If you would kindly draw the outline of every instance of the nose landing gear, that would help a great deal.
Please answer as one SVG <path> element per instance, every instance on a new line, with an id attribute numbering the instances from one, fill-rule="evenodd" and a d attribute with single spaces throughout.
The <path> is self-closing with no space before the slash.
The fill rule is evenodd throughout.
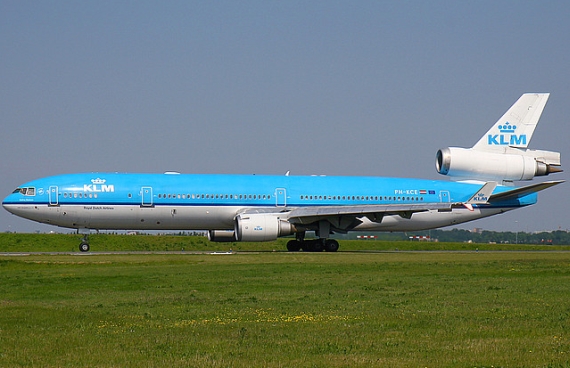
<path id="1" fill-rule="evenodd" d="M 87 252 L 91 249 L 90 248 L 88 237 L 88 234 L 84 234 L 80 244 L 79 246 L 79 250 L 82 252 Z"/>

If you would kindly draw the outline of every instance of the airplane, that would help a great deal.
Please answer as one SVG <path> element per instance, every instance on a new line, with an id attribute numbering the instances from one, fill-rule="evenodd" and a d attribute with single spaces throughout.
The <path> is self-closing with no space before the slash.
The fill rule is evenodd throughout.
<path id="1" fill-rule="evenodd" d="M 79 248 L 83 253 L 90 250 L 88 235 L 93 230 L 207 230 L 210 241 L 247 242 L 273 241 L 280 237 L 292 236 L 287 245 L 288 251 L 338 251 L 339 243 L 330 235 L 355 231 L 412 231 L 444 227 L 499 214 L 537 203 L 537 192 L 564 182 L 549 181 L 518 187 L 513 183 L 560 172 L 560 153 L 527 148 L 549 96 L 549 93 L 528 93 L 522 95 L 472 148 L 446 147 L 436 153 L 436 169 L 438 173 L 451 177 L 452 181 L 382 177 L 264 175 L 184 174 L 169 172 L 162 174 L 132 173 L 76 173 L 42 178 L 20 185 L 2 201 L 3 207 L 14 215 L 42 223 L 76 229 L 83 236 Z M 307 232 L 314 232 L 315 238 L 305 239 Z"/>

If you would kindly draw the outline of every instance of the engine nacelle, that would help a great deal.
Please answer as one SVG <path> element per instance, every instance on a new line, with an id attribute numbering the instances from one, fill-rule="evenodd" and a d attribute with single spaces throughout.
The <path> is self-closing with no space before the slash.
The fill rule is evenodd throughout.
<path id="1" fill-rule="evenodd" d="M 486 151 L 453 147 L 439 149 L 436 156 L 436 169 L 438 173 L 458 178 L 493 181 L 511 181 L 530 180 L 537 176 L 542 176 L 561 171 L 558 167 L 560 163 L 560 153 L 556 152 L 510 148 L 506 148 L 502 151 Z"/>
<path id="2" fill-rule="evenodd" d="M 238 241 L 244 241 L 259 242 L 276 240 L 278 237 L 283 236 L 291 235 L 295 230 L 293 225 L 287 221 L 280 218 L 280 214 L 271 214 L 258 213 L 254 214 L 241 214 L 236 217 L 235 226 L 235 236 Z"/>

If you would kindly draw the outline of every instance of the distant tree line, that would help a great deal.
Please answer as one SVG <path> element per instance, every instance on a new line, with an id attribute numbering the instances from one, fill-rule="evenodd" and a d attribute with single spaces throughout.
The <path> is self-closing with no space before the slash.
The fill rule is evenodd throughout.
<path id="1" fill-rule="evenodd" d="M 449 242 L 495 243 L 500 244 L 504 243 L 515 244 L 570 245 L 570 232 L 561 230 L 549 232 L 538 232 L 536 233 L 518 232 L 473 231 L 458 229 L 450 230 L 431 230 L 412 232 L 387 232 L 369 233 L 351 232 L 345 235 L 335 235 L 336 238 L 345 239 L 353 239 L 363 235 L 373 236 L 378 240 L 384 240 L 399 241 L 403 240 L 416 241 L 427 241 L 428 237 L 430 241 Z M 178 232 L 151 234 L 153 235 L 203 236 L 208 234 L 203 231 L 182 231 Z M 145 232 L 136 232 L 140 235 L 145 235 Z"/>
<path id="2" fill-rule="evenodd" d="M 539 232 L 535 233 L 521 232 L 505 232 L 485 231 L 475 232 L 467 230 L 456 229 L 450 230 L 435 230 L 414 232 L 388 233 L 376 233 L 372 234 L 379 240 L 404 240 L 417 241 L 423 237 L 429 237 L 432 241 L 449 242 L 497 243 L 524 244 L 564 245 L 570 244 L 570 232 L 561 230 L 549 232 Z M 352 233 L 346 238 L 355 238 L 360 234 L 356 233 Z M 424 241 L 428 239 L 423 238 Z"/>
<path id="3" fill-rule="evenodd" d="M 337 234 L 333 236 L 338 239 L 355 239 L 358 237 L 366 236 L 376 240 L 399 241 L 427 241 L 452 242 L 460 242 L 509 244 L 566 245 L 570 245 L 570 232 L 565 230 L 538 232 L 534 233 L 522 232 L 517 232 L 473 231 L 458 229 L 450 230 L 431 230 L 412 232 L 371 232 L 367 233 L 353 232 L 346 234 Z M 163 233 L 151 232 L 104 232 L 108 234 L 135 235 L 156 235 L 195 236 L 204 237 L 208 235 L 205 231 L 182 231 L 178 232 L 167 232 Z M 309 237 L 314 234 L 308 234 Z"/>

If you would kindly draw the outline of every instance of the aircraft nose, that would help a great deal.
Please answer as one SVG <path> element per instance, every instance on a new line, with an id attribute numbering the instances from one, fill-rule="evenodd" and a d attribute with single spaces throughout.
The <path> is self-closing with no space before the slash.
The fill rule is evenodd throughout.
<path id="1" fill-rule="evenodd" d="M 2 203 L 2 207 L 7 211 L 14 214 L 14 205 L 17 204 L 17 200 L 16 195 L 15 193 L 11 193 L 3 199 Z"/>
<path id="2" fill-rule="evenodd" d="M 9 212 L 11 212 L 8 206 L 9 199 L 12 195 L 13 194 L 9 195 L 3 199 L 2 203 L 2 207 Z"/>

